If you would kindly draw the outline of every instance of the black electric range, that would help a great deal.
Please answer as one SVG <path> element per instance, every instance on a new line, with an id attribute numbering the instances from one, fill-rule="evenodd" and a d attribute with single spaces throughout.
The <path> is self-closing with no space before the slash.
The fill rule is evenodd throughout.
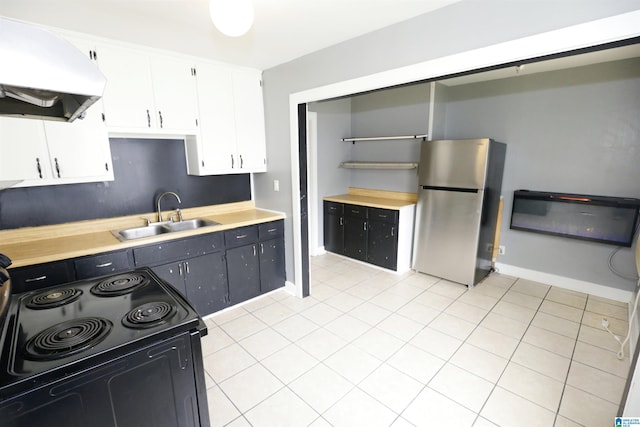
<path id="1" fill-rule="evenodd" d="M 14 295 L 5 318 L 1 339 L 0 370 L 0 426 L 155 426 L 209 426 L 200 337 L 206 335 L 206 328 L 200 316 L 182 296 L 148 269 L 142 268 L 125 273 L 94 279 L 78 281 L 55 287 Z"/>

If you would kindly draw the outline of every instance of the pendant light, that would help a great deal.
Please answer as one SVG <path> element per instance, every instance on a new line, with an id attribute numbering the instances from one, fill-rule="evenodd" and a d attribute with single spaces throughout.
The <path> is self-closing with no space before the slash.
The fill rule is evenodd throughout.
<path id="1" fill-rule="evenodd" d="M 216 28 L 222 33 L 230 37 L 238 37 L 244 35 L 252 26 L 254 18 L 253 0 L 210 0 L 210 16 Z"/>

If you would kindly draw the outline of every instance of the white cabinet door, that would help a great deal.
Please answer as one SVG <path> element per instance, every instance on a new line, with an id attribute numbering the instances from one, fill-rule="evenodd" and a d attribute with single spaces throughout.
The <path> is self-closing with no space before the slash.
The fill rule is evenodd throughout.
<path id="1" fill-rule="evenodd" d="M 230 67 L 207 64 L 200 64 L 197 68 L 198 99 L 200 122 L 200 156 L 199 160 L 201 169 L 205 171 L 201 174 L 232 173 L 239 164 L 236 149 L 236 131 L 234 111 L 232 71 Z"/>
<path id="2" fill-rule="evenodd" d="M 188 169 L 190 174 L 204 175 L 261 172 L 266 171 L 266 154 L 263 105 L 260 71 L 213 64 L 198 64 L 197 69 L 197 82 L 200 123 L 199 141 L 187 140 Z"/>
<path id="3" fill-rule="evenodd" d="M 51 168 L 54 180 L 70 181 L 74 182 L 101 181 L 113 180 L 113 170 L 109 143 L 106 126 L 102 120 L 102 110 L 100 104 L 94 105 L 87 110 L 85 119 L 78 119 L 71 123 L 50 121 L 44 121 L 45 132 L 51 163 Z M 56 185 L 64 182 L 52 182 Z"/>
<path id="4" fill-rule="evenodd" d="M 154 109 L 154 100 L 150 69 L 149 57 L 140 51 L 113 46 L 101 45 L 96 48 L 98 65 L 100 69 L 107 79 L 103 100 L 106 122 L 109 127 L 139 129 L 156 128 L 156 115 Z"/>
<path id="5" fill-rule="evenodd" d="M 47 149 L 43 122 L 39 120 L 19 118 L 0 117 L 0 181 L 31 180 L 45 180 L 50 177 L 49 164 L 49 155 Z"/>
<path id="6" fill-rule="evenodd" d="M 261 79 L 261 72 L 257 70 L 242 70 L 233 71 L 234 108 L 235 114 L 237 149 L 240 162 L 240 172 L 266 172 L 266 154 L 264 112 Z"/>
<path id="7" fill-rule="evenodd" d="M 152 56 L 151 61 L 151 68 L 155 105 L 156 123 L 161 129 L 195 131 L 197 127 L 198 112 L 196 86 L 196 79 L 194 73 L 195 68 L 192 64 L 184 60 L 166 57 Z"/>

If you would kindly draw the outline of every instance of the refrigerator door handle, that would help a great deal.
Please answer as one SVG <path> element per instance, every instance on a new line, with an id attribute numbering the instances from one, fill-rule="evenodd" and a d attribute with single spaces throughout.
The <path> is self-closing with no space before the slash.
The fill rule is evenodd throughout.
<path id="1" fill-rule="evenodd" d="M 421 185 L 421 188 L 424 190 L 449 191 L 455 192 L 474 193 L 478 193 L 479 189 L 477 188 L 473 188 L 451 187 L 435 186 L 425 185 Z"/>

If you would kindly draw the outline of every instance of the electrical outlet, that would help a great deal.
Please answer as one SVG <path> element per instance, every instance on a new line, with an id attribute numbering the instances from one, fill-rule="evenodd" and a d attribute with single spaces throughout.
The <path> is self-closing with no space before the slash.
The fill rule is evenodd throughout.
<path id="1" fill-rule="evenodd" d="M 504 245 L 500 245 L 498 249 L 498 254 L 501 255 L 505 255 L 506 250 Z"/>

